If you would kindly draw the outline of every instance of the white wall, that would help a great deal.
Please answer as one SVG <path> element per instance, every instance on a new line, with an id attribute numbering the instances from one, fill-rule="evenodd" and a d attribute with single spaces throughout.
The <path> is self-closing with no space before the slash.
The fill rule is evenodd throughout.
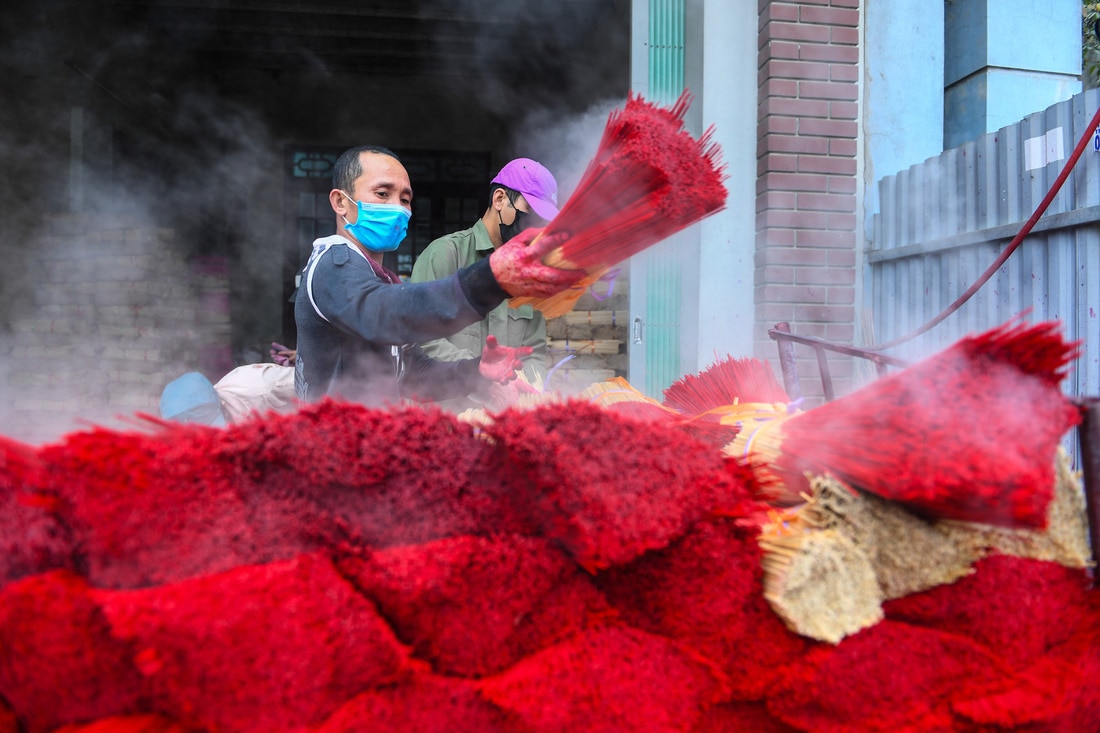
<path id="1" fill-rule="evenodd" d="M 753 345 L 757 116 L 757 46 L 758 10 L 755 3 L 706 0 L 704 9 L 701 108 L 703 126 L 715 125 L 714 140 L 721 145 L 728 175 L 726 183 L 728 194 L 726 209 L 701 222 L 699 262 L 701 272 L 698 293 L 698 339 L 693 349 L 697 371 L 711 364 L 716 356 L 751 357 Z"/>

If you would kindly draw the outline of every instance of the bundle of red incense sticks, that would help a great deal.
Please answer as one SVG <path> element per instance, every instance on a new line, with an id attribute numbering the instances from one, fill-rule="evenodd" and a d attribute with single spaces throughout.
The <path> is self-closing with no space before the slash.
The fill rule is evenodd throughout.
<path id="1" fill-rule="evenodd" d="M 748 455 L 763 483 L 771 483 L 777 498 L 797 502 L 806 487 L 806 473 L 829 473 L 843 481 L 933 517 L 1016 527 L 1045 527 L 1047 507 L 1053 496 L 1055 454 L 1061 437 L 1081 420 L 1079 411 L 1059 389 L 1068 365 L 1077 355 L 1079 344 L 1063 340 L 1057 322 L 1033 324 L 1011 322 L 985 332 L 969 336 L 930 358 L 822 406 L 770 423 L 748 440 Z"/>
<path id="2" fill-rule="evenodd" d="M 632 93 L 623 109 L 611 112 L 597 150 L 571 196 L 542 234 L 568 233 L 571 238 L 545 258 L 548 264 L 587 271 L 588 277 L 572 289 L 546 299 L 512 299 L 512 305 L 531 303 L 549 318 L 567 313 L 583 292 L 610 267 L 725 207 L 726 196 L 720 146 L 712 141 L 713 127 L 696 140 L 682 124 L 692 97 L 685 91 L 671 108 L 661 107 Z"/>

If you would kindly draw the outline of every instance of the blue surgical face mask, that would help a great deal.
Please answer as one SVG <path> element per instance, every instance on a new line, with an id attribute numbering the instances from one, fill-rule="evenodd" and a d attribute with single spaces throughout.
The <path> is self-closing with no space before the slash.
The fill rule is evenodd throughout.
<path id="1" fill-rule="evenodd" d="M 342 191 L 344 196 L 357 205 L 358 214 L 356 222 L 351 223 L 344 216 L 344 228 L 361 244 L 367 249 L 374 252 L 389 252 L 397 249 L 406 236 L 408 223 L 411 217 L 410 210 L 399 204 L 384 204 L 356 201 Z"/>

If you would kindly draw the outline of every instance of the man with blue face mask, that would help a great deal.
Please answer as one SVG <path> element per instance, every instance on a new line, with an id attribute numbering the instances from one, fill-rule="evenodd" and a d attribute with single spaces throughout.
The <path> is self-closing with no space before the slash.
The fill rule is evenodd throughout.
<path id="1" fill-rule="evenodd" d="M 414 196 L 407 172 L 391 150 L 365 145 L 342 153 L 335 166 L 329 200 L 336 217 L 339 234 L 315 240 L 313 253 L 304 269 L 294 312 L 298 333 L 294 388 L 300 400 L 315 401 L 327 395 L 375 405 L 394 404 L 403 399 L 437 400 L 464 395 L 490 383 L 512 380 L 527 350 L 500 346 L 491 338 L 479 358 L 447 362 L 431 359 L 416 344 L 447 335 L 479 321 L 510 296 L 544 297 L 568 288 L 584 276 L 582 271 L 564 270 L 543 265 L 541 258 L 564 241 L 561 237 L 545 237 L 531 245 L 536 229 L 511 240 L 488 257 L 441 279 L 420 283 L 403 283 L 381 264 L 384 252 L 396 249 L 404 238 Z"/>

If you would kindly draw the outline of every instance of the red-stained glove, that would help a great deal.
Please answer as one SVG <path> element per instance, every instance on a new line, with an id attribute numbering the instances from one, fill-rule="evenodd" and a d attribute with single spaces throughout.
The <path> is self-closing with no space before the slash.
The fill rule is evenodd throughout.
<path id="1" fill-rule="evenodd" d="M 587 274 L 582 270 L 562 269 L 543 264 L 542 257 L 569 239 L 570 235 L 565 232 L 539 238 L 531 244 L 542 229 L 531 228 L 525 230 L 490 254 L 490 264 L 493 274 L 500 285 L 510 296 L 548 297 L 567 289 L 582 279 Z"/>
<path id="2" fill-rule="evenodd" d="M 479 371 L 482 376 L 491 381 L 504 384 L 516 379 L 518 371 L 522 370 L 523 365 L 521 358 L 532 353 L 532 347 L 512 347 L 500 346 L 495 336 L 488 335 L 481 356 Z"/>

